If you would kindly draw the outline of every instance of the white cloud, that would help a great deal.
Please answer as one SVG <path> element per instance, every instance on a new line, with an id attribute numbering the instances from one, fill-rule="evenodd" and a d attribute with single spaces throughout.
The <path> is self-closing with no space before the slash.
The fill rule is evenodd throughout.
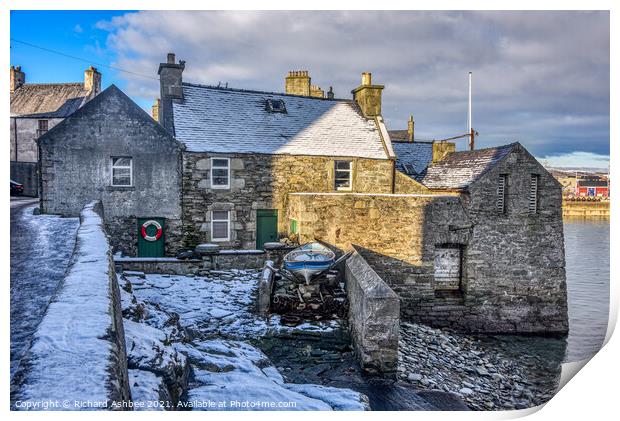
<path id="1" fill-rule="evenodd" d="M 111 21 L 98 23 L 96 27 L 109 31 L 107 45 L 116 55 L 115 66 L 155 77 L 158 64 L 171 51 L 187 62 L 183 80 L 206 84 L 228 82 L 231 87 L 283 91 L 283 78 L 288 70 L 309 69 L 313 82 L 325 88 L 332 85 L 338 97 L 349 98 L 351 89 L 358 85 L 361 71 L 372 71 L 375 83 L 385 84 L 383 108 L 387 123 L 393 128 L 405 128 L 407 116 L 413 112 L 419 137 L 444 138 L 464 131 L 466 122 L 467 71 L 474 71 L 474 125 L 481 134 L 477 144 L 482 147 L 517 139 L 537 155 L 584 150 L 600 154 L 609 154 L 609 12 L 567 12 L 314 12 L 146 11 L 114 17 Z M 159 93 L 158 82 L 125 74 L 128 94 L 151 101 Z"/>
<path id="2" fill-rule="evenodd" d="M 79 33 L 83 33 L 83 27 L 82 29 L 81 25 L 77 24 L 74 27 L 74 32 Z"/>
<path id="3" fill-rule="evenodd" d="M 585 168 L 607 170 L 609 167 L 610 157 L 607 155 L 602 155 L 586 152 L 574 152 L 567 154 L 546 156 L 542 158 L 537 158 L 547 166 L 558 168 Z"/>

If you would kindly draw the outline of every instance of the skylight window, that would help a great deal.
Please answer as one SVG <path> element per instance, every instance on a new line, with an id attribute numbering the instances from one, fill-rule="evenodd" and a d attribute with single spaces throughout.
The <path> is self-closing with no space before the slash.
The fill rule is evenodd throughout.
<path id="1" fill-rule="evenodd" d="M 268 111 L 276 113 L 286 113 L 286 111 L 285 104 L 283 100 L 272 99 L 268 99 L 267 102 L 267 107 Z"/>

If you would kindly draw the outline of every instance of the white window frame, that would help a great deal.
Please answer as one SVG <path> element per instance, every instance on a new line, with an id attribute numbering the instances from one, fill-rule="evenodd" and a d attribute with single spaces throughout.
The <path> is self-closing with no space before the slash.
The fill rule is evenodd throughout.
<path id="1" fill-rule="evenodd" d="M 110 185 L 113 187 L 133 187 L 133 158 L 130 156 L 112 156 L 110 159 Z M 129 168 L 130 184 L 114 184 L 114 168 L 119 169 L 125 169 Z M 130 160 L 129 166 L 121 165 L 114 165 L 114 160 L 122 158 L 126 158 Z"/>
<path id="2" fill-rule="evenodd" d="M 334 160 L 334 189 L 337 191 L 352 191 L 353 187 L 353 160 Z M 349 187 L 339 187 L 336 185 L 337 175 L 338 172 L 345 172 L 348 171 L 349 175 Z M 338 162 L 349 162 L 349 169 L 347 170 L 342 169 L 338 169 Z"/>
<path id="3" fill-rule="evenodd" d="M 211 157 L 210 181 L 210 185 L 212 189 L 229 189 L 230 187 L 231 170 L 230 169 L 230 158 L 224 157 Z M 214 161 L 216 160 L 227 160 L 227 166 L 226 168 L 227 172 L 227 185 L 214 185 L 213 179 Z M 225 167 L 214 167 L 218 169 L 222 169 Z"/>
<path id="4" fill-rule="evenodd" d="M 231 212 L 223 210 L 211 210 L 211 242 L 223 242 L 230 241 L 231 221 Z M 214 238 L 214 223 L 217 222 L 224 222 L 224 220 L 227 224 L 227 236 L 220 238 Z M 227 219 L 222 219 L 214 220 L 214 212 L 226 212 Z"/>

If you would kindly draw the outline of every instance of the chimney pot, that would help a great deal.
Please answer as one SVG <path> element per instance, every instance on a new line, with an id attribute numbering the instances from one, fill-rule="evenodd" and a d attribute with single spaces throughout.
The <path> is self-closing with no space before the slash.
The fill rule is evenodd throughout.
<path id="1" fill-rule="evenodd" d="M 167 56 L 167 63 L 170 64 L 175 64 L 175 54 L 173 53 L 168 53 Z"/>
<path id="2" fill-rule="evenodd" d="M 409 143 L 414 141 L 414 122 L 413 115 L 410 115 L 408 122 L 407 135 Z"/>
<path id="3" fill-rule="evenodd" d="M 361 85 L 366 86 L 371 85 L 372 83 L 372 77 L 371 73 L 367 72 L 363 72 L 365 73 L 362 73 L 362 80 Z"/>

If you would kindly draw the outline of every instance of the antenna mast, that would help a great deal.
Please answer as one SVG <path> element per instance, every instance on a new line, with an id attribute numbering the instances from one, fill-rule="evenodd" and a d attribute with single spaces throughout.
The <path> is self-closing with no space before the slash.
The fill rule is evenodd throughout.
<path id="1" fill-rule="evenodd" d="M 467 132 L 470 133 L 472 128 L 472 72 L 469 72 L 468 77 L 468 108 L 467 123 L 468 127 L 467 128 Z"/>
<path id="2" fill-rule="evenodd" d="M 468 114 L 467 121 L 468 129 L 467 133 L 469 134 L 470 138 L 469 144 L 470 150 L 474 150 L 474 142 L 475 132 L 472 126 L 472 72 L 470 71 L 468 75 Z"/>

